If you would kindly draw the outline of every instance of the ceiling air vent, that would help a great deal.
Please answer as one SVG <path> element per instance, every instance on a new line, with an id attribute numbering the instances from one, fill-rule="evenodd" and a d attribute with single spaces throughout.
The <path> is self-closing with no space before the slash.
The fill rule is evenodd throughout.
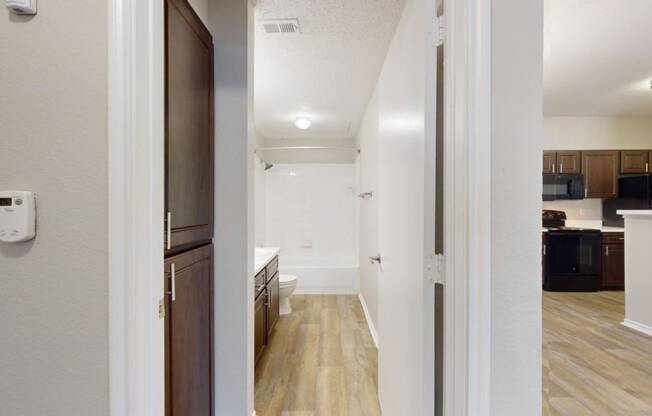
<path id="1" fill-rule="evenodd" d="M 301 33 L 298 19 L 260 19 L 259 22 L 261 28 L 264 33 L 268 35 L 292 37 L 298 36 Z"/>

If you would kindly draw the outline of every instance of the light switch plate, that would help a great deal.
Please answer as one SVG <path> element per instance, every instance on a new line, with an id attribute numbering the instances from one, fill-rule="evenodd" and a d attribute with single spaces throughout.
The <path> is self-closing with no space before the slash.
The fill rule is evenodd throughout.
<path id="1" fill-rule="evenodd" d="M 35 15 L 37 12 L 37 0 L 5 0 L 6 6 L 10 9 L 15 13 L 21 15 Z"/>

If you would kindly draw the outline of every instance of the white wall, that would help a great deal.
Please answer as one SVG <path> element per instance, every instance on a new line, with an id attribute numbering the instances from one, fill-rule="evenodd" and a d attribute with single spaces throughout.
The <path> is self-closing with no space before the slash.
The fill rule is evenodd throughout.
<path id="1" fill-rule="evenodd" d="M 248 1 L 236 0 L 211 0 L 209 11 L 209 27 L 212 31 L 215 48 L 215 153 L 216 182 L 215 217 L 215 344 L 215 392 L 216 416 L 251 415 L 253 411 L 253 296 L 254 206 L 254 150 L 255 134 L 252 115 L 248 111 L 253 108 L 252 40 L 253 14 Z"/>
<path id="2" fill-rule="evenodd" d="M 254 209 L 254 243 L 256 247 L 266 247 L 266 177 L 265 164 L 256 154 L 254 157 Z"/>
<path id="3" fill-rule="evenodd" d="M 609 149 L 641 149 L 652 148 L 652 117 L 544 117 L 544 149 L 558 150 Z"/>
<path id="4" fill-rule="evenodd" d="M 359 192 L 366 192 L 370 191 L 375 193 L 374 197 L 360 200 L 360 233 L 359 237 L 360 245 L 359 257 L 360 261 L 360 291 L 365 301 L 371 319 L 375 329 L 379 331 L 378 310 L 378 268 L 367 260 L 369 256 L 374 256 L 378 254 L 378 152 L 379 119 L 378 94 L 375 90 L 362 120 L 356 141 L 361 151 L 359 158 L 360 180 Z"/>
<path id="5" fill-rule="evenodd" d="M 629 216 L 625 217 L 626 234 L 625 241 L 625 324 L 652 335 L 652 309 L 649 304 L 652 296 L 652 281 L 651 277 L 652 261 L 650 254 L 650 248 L 652 241 L 652 215 L 644 216 Z"/>
<path id="6" fill-rule="evenodd" d="M 0 189 L 26 189 L 37 193 L 38 217 L 38 236 L 33 242 L 11 245 L 0 243 L 0 373 L 0 401 L 3 415 L 30 416 L 109 415 L 108 342 L 108 277 L 107 88 L 107 37 L 108 6 L 106 1 L 69 0 L 64 2 L 40 1 L 35 17 L 20 17 L 12 14 L 2 5 L 0 14 Z"/>
<path id="7" fill-rule="evenodd" d="M 493 0 L 491 4 L 492 10 L 492 93 L 492 193 L 491 218 L 492 238 L 491 271 L 492 277 L 491 358 L 491 416 L 536 416 L 542 413 L 542 369 L 541 352 L 542 338 L 540 228 L 541 192 L 541 155 L 543 144 L 542 73 L 543 1 Z M 518 198 L 513 194 L 518 189 Z"/>

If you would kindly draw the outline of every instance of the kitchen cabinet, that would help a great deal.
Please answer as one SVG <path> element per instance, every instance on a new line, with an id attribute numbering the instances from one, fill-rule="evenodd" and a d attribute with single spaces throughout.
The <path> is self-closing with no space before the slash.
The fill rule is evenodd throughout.
<path id="1" fill-rule="evenodd" d="M 165 200 L 166 248 L 168 254 L 209 242 L 213 236 L 213 135 L 213 106 L 213 45 L 212 36 L 186 0 L 166 0 L 165 5 L 166 21 L 165 52 Z"/>
<path id="2" fill-rule="evenodd" d="M 628 174 L 649 173 L 650 165 L 650 156 L 652 152 L 648 150 L 625 150 L 620 152 L 621 156 L 621 173 Z"/>
<path id="3" fill-rule="evenodd" d="M 567 173 L 565 174 L 581 173 L 581 151 L 565 150 L 563 151 L 543 151 L 543 173 Z"/>
<path id="4" fill-rule="evenodd" d="M 547 233 L 543 232 L 542 235 L 542 284 L 545 285 L 546 281 L 545 281 L 547 274 L 547 241 L 546 239 Z"/>
<path id="5" fill-rule="evenodd" d="M 625 282 L 625 270 L 624 233 L 603 233 L 602 285 L 602 289 L 615 290 L 623 290 Z"/>
<path id="6" fill-rule="evenodd" d="M 581 151 L 557 151 L 556 156 L 557 165 L 558 173 L 571 174 L 577 174 L 581 173 Z"/>
<path id="7" fill-rule="evenodd" d="M 556 173 L 556 152 L 554 151 L 544 151 L 543 154 L 543 173 L 545 174 Z"/>
<path id="8" fill-rule="evenodd" d="M 165 301 L 165 362 L 166 416 L 182 416 L 186 415 L 209 416 L 213 414 L 212 352 L 213 348 L 213 324 L 212 320 L 213 306 L 213 245 L 208 245 L 167 258 L 164 263 L 166 300 Z"/>
<path id="9" fill-rule="evenodd" d="M 581 171 L 584 175 L 585 183 L 585 198 L 616 198 L 618 195 L 618 178 L 620 170 L 620 152 L 607 150 L 581 151 Z"/>

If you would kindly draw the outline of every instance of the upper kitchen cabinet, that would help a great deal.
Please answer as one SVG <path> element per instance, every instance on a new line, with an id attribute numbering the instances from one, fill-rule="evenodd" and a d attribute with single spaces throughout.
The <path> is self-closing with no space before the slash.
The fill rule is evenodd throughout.
<path id="1" fill-rule="evenodd" d="M 620 170 L 620 151 L 599 150 L 581 151 L 581 171 L 585 177 L 585 193 L 586 198 L 616 198 L 618 194 L 618 177 Z"/>
<path id="2" fill-rule="evenodd" d="M 557 153 L 554 151 L 544 151 L 543 154 L 543 173 L 546 174 L 555 173 L 556 171 L 556 157 Z"/>
<path id="3" fill-rule="evenodd" d="M 577 174 L 581 173 L 581 151 L 557 151 L 556 156 L 558 173 L 571 174 Z"/>
<path id="4" fill-rule="evenodd" d="M 627 150 L 625 151 L 621 151 L 621 173 L 627 174 L 648 173 L 650 166 L 650 157 L 652 152 L 645 150 Z"/>
<path id="5" fill-rule="evenodd" d="M 581 151 L 571 151 L 568 150 L 564 151 L 543 151 L 543 173 L 557 173 L 576 174 L 581 173 Z"/>
<path id="6" fill-rule="evenodd" d="M 213 100 L 213 43 L 211 34 L 185 0 L 166 0 L 166 25 L 165 84 L 166 92 L 165 115 L 165 170 L 166 248 L 169 253 L 210 241 L 213 235 L 213 131 L 214 127 Z"/>

